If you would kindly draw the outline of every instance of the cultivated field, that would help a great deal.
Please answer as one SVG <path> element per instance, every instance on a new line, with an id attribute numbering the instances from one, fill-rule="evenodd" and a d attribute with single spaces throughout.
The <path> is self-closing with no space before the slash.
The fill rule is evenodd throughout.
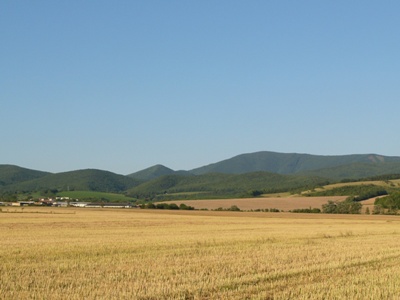
<path id="1" fill-rule="evenodd" d="M 400 217 L 376 215 L 333 215 L 248 212 L 182 211 L 120 209 L 28 208 L 4 208 L 0 216 L 0 299 L 400 299 Z"/>
<path id="2" fill-rule="evenodd" d="M 274 208 L 285 211 L 296 209 L 310 208 L 320 208 L 330 200 L 337 201 L 342 201 L 346 199 L 346 196 L 330 196 L 328 197 L 271 197 L 249 198 L 226 199 L 210 200 L 193 200 L 175 201 L 165 202 L 168 203 L 174 203 L 178 205 L 182 203 L 197 209 L 214 209 L 221 208 L 225 209 L 229 208 L 234 204 L 242 210 L 269 209 Z"/>

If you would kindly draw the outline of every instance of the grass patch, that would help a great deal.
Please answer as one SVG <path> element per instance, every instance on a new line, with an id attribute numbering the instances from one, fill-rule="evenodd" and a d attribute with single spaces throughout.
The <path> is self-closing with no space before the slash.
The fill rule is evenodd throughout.
<path id="1" fill-rule="evenodd" d="M 122 194 L 110 193 L 103 192 L 89 191 L 65 191 L 57 194 L 57 196 L 62 197 L 69 197 L 73 199 L 86 200 L 91 200 L 102 201 L 100 200 L 111 202 L 125 202 L 134 201 L 137 199 L 130 197 L 128 197 Z"/>

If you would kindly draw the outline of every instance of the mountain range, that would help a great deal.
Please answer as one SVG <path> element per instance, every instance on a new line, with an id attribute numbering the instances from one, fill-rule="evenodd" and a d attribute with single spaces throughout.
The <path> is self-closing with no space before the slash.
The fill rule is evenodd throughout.
<path id="1" fill-rule="evenodd" d="M 163 175 L 202 175 L 210 173 L 237 174 L 242 174 L 254 172 L 267 172 L 286 175 L 293 174 L 300 174 L 318 176 L 332 180 L 353 179 L 392 173 L 400 173 L 400 157 L 394 156 L 386 156 L 374 154 L 360 154 L 329 156 L 293 153 L 282 153 L 266 151 L 243 154 L 231 158 L 187 171 L 175 171 L 162 165 L 156 165 L 141 171 L 134 173 L 128 175 L 129 177 L 145 181 L 159 177 Z"/>
<path id="2" fill-rule="evenodd" d="M 258 152 L 243 154 L 218 162 L 187 171 L 176 171 L 162 165 L 158 165 L 127 175 L 120 175 L 108 171 L 89 169 L 58 173 L 52 173 L 28 169 L 12 165 L 0 165 L 0 193 L 30 192 L 48 189 L 54 189 L 59 191 L 74 190 L 83 190 L 124 193 L 134 196 L 146 197 L 150 195 L 155 195 L 175 193 L 192 193 L 202 198 L 206 194 L 212 195 L 233 194 L 237 195 L 250 190 L 277 191 L 294 189 L 306 186 L 310 187 L 321 184 L 326 181 L 335 182 L 346 179 L 351 180 L 389 174 L 400 174 L 400 157 L 374 154 L 360 154 L 329 156 L 293 153 L 283 153 L 262 151 Z"/>

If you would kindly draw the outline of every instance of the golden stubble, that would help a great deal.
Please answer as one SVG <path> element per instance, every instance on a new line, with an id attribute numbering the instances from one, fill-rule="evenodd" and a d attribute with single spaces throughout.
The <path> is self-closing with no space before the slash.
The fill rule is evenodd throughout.
<path id="1" fill-rule="evenodd" d="M 160 203 L 174 203 L 178 205 L 183 204 L 199 209 L 205 209 L 214 210 L 220 208 L 227 209 L 234 205 L 238 206 L 242 210 L 249 211 L 259 209 L 270 209 L 274 208 L 285 211 L 308 208 L 320 208 L 330 200 L 338 202 L 343 201 L 347 198 L 346 196 L 314 197 L 309 197 L 293 196 L 291 197 L 270 197 L 248 198 L 224 199 L 194 200 L 185 200 L 162 202 Z"/>
<path id="2" fill-rule="evenodd" d="M 273 213 L 214 212 L 200 211 L 158 211 L 127 209 L 74 209 L 27 208 L 22 209 L 10 209 L 8 213 L 0 213 L 0 299 L 383 299 L 395 299 L 400 296 L 400 218 L 395 216 L 340 216 Z"/>

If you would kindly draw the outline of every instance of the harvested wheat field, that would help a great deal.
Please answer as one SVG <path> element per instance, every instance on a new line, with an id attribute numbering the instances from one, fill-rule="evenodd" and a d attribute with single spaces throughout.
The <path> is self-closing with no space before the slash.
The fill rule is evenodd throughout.
<path id="1" fill-rule="evenodd" d="M 274 208 L 285 211 L 296 209 L 310 208 L 320 208 L 330 200 L 337 201 L 342 201 L 346 199 L 346 196 L 330 196 L 328 197 L 288 197 L 242 198 L 233 199 L 199 200 L 174 201 L 166 202 L 167 203 L 174 203 L 178 205 L 182 203 L 197 209 L 214 209 L 221 208 L 226 209 L 234 205 L 238 207 L 242 210 L 269 209 Z"/>
<path id="2" fill-rule="evenodd" d="M 400 217 L 376 215 L 337 215 L 246 212 L 184 211 L 167 211 L 124 209 L 99 209 L 31 208 L 20 209 L 4 209 L 0 216 L 0 299 L 400 299 Z"/>

